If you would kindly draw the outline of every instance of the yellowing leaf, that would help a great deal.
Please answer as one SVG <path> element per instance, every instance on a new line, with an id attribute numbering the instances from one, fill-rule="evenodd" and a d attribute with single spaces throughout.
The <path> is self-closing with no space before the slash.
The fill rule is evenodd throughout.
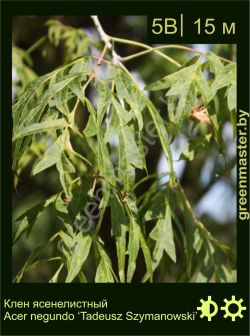
<path id="1" fill-rule="evenodd" d="M 211 121 L 210 117 L 206 108 L 203 107 L 198 109 L 193 108 L 190 114 L 190 119 L 192 120 L 201 122 L 206 123 L 211 125 Z"/>

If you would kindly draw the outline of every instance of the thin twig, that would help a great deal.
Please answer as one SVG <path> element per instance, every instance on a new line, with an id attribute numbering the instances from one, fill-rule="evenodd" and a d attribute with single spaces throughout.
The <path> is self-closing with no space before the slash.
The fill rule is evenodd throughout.
<path id="1" fill-rule="evenodd" d="M 152 47 L 140 42 L 124 39 L 119 38 L 111 36 L 105 33 L 98 18 L 98 16 L 91 16 L 92 19 L 100 36 L 102 40 L 107 46 L 108 49 L 111 50 L 113 58 L 113 62 L 120 65 L 121 64 L 120 60 L 124 59 L 116 53 L 112 46 L 111 41 L 115 42 L 120 43 L 138 46 L 148 50 L 149 53 L 149 51 L 153 51 L 160 56 L 174 65 L 178 68 L 182 67 L 179 63 L 170 57 L 166 55 L 160 51 L 153 48 Z"/>
<path id="2" fill-rule="evenodd" d="M 162 172 L 160 173 L 154 173 L 143 178 L 135 184 L 134 188 L 132 189 L 134 190 L 143 183 L 151 179 L 164 177 L 169 175 L 171 173 L 166 172 Z"/>
<path id="3" fill-rule="evenodd" d="M 115 42 L 125 44 L 133 45 L 146 49 L 148 53 L 149 52 L 153 51 L 160 56 L 178 68 L 182 67 L 181 66 L 181 64 L 176 61 L 172 58 L 158 50 L 157 49 L 140 42 L 130 40 L 126 39 L 119 38 L 111 36 L 109 36 L 110 39 Z M 122 58 L 119 58 L 119 60 L 122 60 Z"/>
<path id="4" fill-rule="evenodd" d="M 140 52 L 124 57 L 121 57 L 120 60 L 121 62 L 125 62 L 135 58 L 138 57 L 145 55 L 152 52 L 153 51 L 164 49 L 179 49 L 188 51 L 194 53 L 202 55 L 206 55 L 206 52 L 203 52 L 196 49 L 185 46 L 179 45 L 162 45 L 160 46 L 154 47 L 153 46 L 151 50 L 144 50 Z M 220 56 L 217 57 L 222 61 L 226 63 L 235 63 L 235 62 Z"/>
<path id="5" fill-rule="evenodd" d="M 29 54 L 30 54 L 37 48 L 44 43 L 47 38 L 47 36 L 44 36 L 39 39 L 25 51 Z"/>

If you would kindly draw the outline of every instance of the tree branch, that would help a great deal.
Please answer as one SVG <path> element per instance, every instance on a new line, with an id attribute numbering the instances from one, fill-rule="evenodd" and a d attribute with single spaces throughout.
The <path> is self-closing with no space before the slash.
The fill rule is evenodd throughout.
<path id="1" fill-rule="evenodd" d="M 179 45 L 160 45 L 162 46 L 158 46 L 151 48 L 153 49 L 147 49 L 142 51 L 125 57 L 121 57 L 120 60 L 121 62 L 125 62 L 130 60 L 147 54 L 153 51 L 155 51 L 163 49 L 178 49 L 191 52 L 197 54 L 202 55 L 206 55 L 206 52 L 203 52 L 199 50 L 185 46 Z M 220 56 L 217 57 L 222 61 L 226 63 L 236 63 L 233 61 Z"/>
<path id="2" fill-rule="evenodd" d="M 100 36 L 102 40 L 112 52 L 113 59 L 113 63 L 121 65 L 121 60 L 123 60 L 123 58 L 116 53 L 110 41 L 126 44 L 133 45 L 143 48 L 147 50 L 147 52 L 153 51 L 160 56 L 171 63 L 178 68 L 182 67 L 181 66 L 178 62 L 173 59 L 160 51 L 150 46 L 140 42 L 124 39 L 119 38 L 107 35 L 103 29 L 100 22 L 98 18 L 98 16 L 91 16 L 92 19 Z"/>
<path id="3" fill-rule="evenodd" d="M 111 51 L 113 59 L 113 63 L 115 64 L 119 63 L 119 61 L 121 57 L 117 54 L 113 48 L 111 43 L 110 40 L 111 40 L 110 38 L 105 32 L 102 27 L 100 22 L 98 18 L 98 16 L 92 15 L 91 17 L 101 38 L 101 39 L 105 44 L 110 51 Z"/>

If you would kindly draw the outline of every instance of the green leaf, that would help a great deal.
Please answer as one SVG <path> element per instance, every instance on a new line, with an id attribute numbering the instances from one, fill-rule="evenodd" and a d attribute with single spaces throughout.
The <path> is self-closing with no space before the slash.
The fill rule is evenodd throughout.
<path id="1" fill-rule="evenodd" d="M 142 110 L 143 110 L 145 106 L 145 102 L 143 94 L 141 92 L 134 83 L 132 79 L 122 70 L 116 67 L 112 67 L 115 73 L 115 78 L 114 76 L 116 88 L 118 98 L 123 101 L 124 100 L 127 102 L 135 116 L 138 122 L 139 128 L 139 130 L 142 130 L 143 126 Z"/>
<path id="2" fill-rule="evenodd" d="M 74 62 L 72 67 L 70 68 L 69 75 L 84 74 L 91 74 L 93 70 L 93 66 L 91 57 L 84 57 Z"/>
<path id="3" fill-rule="evenodd" d="M 217 70 L 215 78 L 212 83 L 210 87 L 210 91 L 209 100 L 210 101 L 214 98 L 217 93 L 217 91 L 225 87 L 229 87 L 232 86 L 234 87 L 229 91 L 228 89 L 227 94 L 228 96 L 229 92 L 232 95 L 227 98 L 230 100 L 230 103 L 228 102 L 230 104 L 229 108 L 230 110 L 230 107 L 236 106 L 236 64 L 228 64 L 221 69 Z M 231 90 L 234 90 L 234 92 L 232 91 Z"/>
<path id="4" fill-rule="evenodd" d="M 212 248 L 212 251 L 214 251 L 214 250 L 211 244 L 209 242 L 209 245 L 206 251 L 205 257 L 203 260 L 202 266 L 200 271 L 197 275 L 196 281 L 200 283 L 206 283 L 210 280 L 214 273 L 214 269 L 215 263 L 213 256 L 213 252 L 212 252 L 211 253 L 210 248 Z"/>
<path id="5" fill-rule="evenodd" d="M 119 168 L 118 175 L 120 179 L 123 183 L 125 191 L 129 191 L 133 189 L 134 182 L 135 176 L 135 171 L 134 167 L 141 169 L 143 169 L 144 165 L 140 152 L 132 132 L 129 126 L 125 126 L 121 128 L 119 135 Z"/>
<path id="6" fill-rule="evenodd" d="M 185 266 L 187 278 L 190 279 L 191 277 L 192 270 L 191 269 L 193 262 L 193 254 L 194 232 L 195 227 L 196 229 L 197 223 L 194 214 L 187 198 L 179 182 L 174 191 L 174 195 L 176 196 L 176 202 L 180 210 L 183 214 L 183 216 L 185 224 L 185 235 L 183 236 L 184 248 L 184 252 L 186 260 Z M 173 190 L 170 195 L 172 196 Z M 169 200 L 171 201 L 170 197 Z"/>
<path id="7" fill-rule="evenodd" d="M 129 124 L 128 123 L 132 118 L 132 114 L 128 111 L 114 98 L 113 97 L 112 101 L 116 112 L 118 117 L 120 129 L 122 129 L 125 125 Z"/>
<path id="8" fill-rule="evenodd" d="M 61 271 L 64 265 L 63 262 L 58 269 L 50 280 L 49 283 L 56 283 L 58 282 L 58 278 Z"/>
<path id="9" fill-rule="evenodd" d="M 200 252 L 203 245 L 204 239 L 203 241 L 203 237 L 199 228 L 196 228 L 194 232 L 193 245 L 194 251 L 195 249 L 196 254 L 200 254 L 198 253 Z"/>
<path id="10" fill-rule="evenodd" d="M 83 272 L 80 272 L 78 275 L 78 277 L 80 281 L 80 283 L 88 283 L 88 282 Z"/>
<path id="11" fill-rule="evenodd" d="M 229 87 L 228 91 L 227 92 L 227 97 L 228 107 L 230 111 L 231 111 L 235 109 L 236 109 L 236 83 L 235 83 L 230 86 Z"/>
<path id="12" fill-rule="evenodd" d="M 70 161 L 67 157 L 65 153 L 65 151 L 63 151 L 61 155 L 60 163 L 61 163 L 63 170 L 66 173 L 73 173 L 75 172 L 75 168 L 74 167 Z"/>
<path id="13" fill-rule="evenodd" d="M 112 234 L 115 236 L 117 253 L 118 263 L 118 269 L 120 281 L 123 283 L 125 282 L 125 267 L 126 245 L 126 233 L 128 229 L 128 223 L 123 206 L 120 200 L 116 194 L 113 194 L 111 200 L 110 199 L 111 211 Z"/>
<path id="14" fill-rule="evenodd" d="M 13 282 L 18 283 L 21 281 L 27 269 L 33 262 L 38 256 L 43 248 L 43 247 L 39 246 L 39 247 L 32 251 L 32 252 L 28 257 L 24 265 L 15 277 L 13 281 Z"/>
<path id="15" fill-rule="evenodd" d="M 57 20 L 49 20 L 45 23 L 48 27 L 48 35 L 49 41 L 57 47 L 62 40 L 64 49 L 62 49 L 64 58 L 64 62 L 66 64 L 72 60 L 77 58 L 83 55 L 86 51 L 89 45 L 89 39 L 88 37 L 81 28 L 76 28 L 66 25 L 61 22 Z"/>
<path id="16" fill-rule="evenodd" d="M 196 75 L 198 68 L 200 64 L 200 58 L 198 58 L 198 60 L 193 64 L 179 70 L 151 84 L 146 87 L 147 90 L 154 91 L 171 88 L 169 92 L 168 93 L 169 97 L 171 95 L 180 95 L 184 92 L 185 94 L 192 82 L 196 79 Z"/>
<path id="17" fill-rule="evenodd" d="M 103 248 L 99 243 L 98 246 L 98 250 L 100 254 L 100 258 L 101 258 L 98 266 L 95 278 L 95 282 L 98 283 L 112 283 L 114 282 L 114 278 L 112 272 L 112 265 L 109 257 Z"/>
<path id="18" fill-rule="evenodd" d="M 101 128 L 98 135 L 98 159 L 97 157 L 98 162 L 98 166 L 100 175 L 107 181 L 112 185 L 116 185 L 116 182 L 113 165 L 111 161 L 107 146 L 106 145 L 104 139 L 105 129 Z"/>
<path id="19" fill-rule="evenodd" d="M 38 162 L 33 171 L 34 176 L 35 175 L 52 166 L 56 164 L 60 158 L 63 149 L 62 144 L 60 136 L 46 151 L 42 160 Z"/>
<path id="20" fill-rule="evenodd" d="M 229 83 L 232 84 L 236 83 L 237 71 L 237 64 L 235 63 L 230 63 L 224 66 L 225 73 L 227 77 Z"/>
<path id="21" fill-rule="evenodd" d="M 66 278 L 65 282 L 68 283 L 72 282 L 79 273 L 80 272 L 85 260 L 87 259 L 90 249 L 92 242 L 92 238 L 89 236 L 83 236 L 81 232 L 77 235 L 77 236 L 75 240 L 75 245 L 72 254 L 71 261 L 69 266 L 67 278 Z"/>
<path id="22" fill-rule="evenodd" d="M 20 104 L 20 106 L 18 106 L 19 101 L 14 105 L 13 110 L 13 116 L 17 113 L 19 112 L 19 118 L 13 126 L 13 134 L 16 134 L 17 130 L 19 130 L 32 124 L 40 122 L 41 119 L 46 109 L 47 101 L 44 102 L 43 100 L 38 102 L 31 100 L 29 104 L 26 105 L 28 106 L 22 106 L 26 104 Z M 28 109 L 28 113 L 24 113 L 27 111 L 19 111 L 24 108 Z M 17 111 L 14 110 L 16 109 Z"/>
<path id="23" fill-rule="evenodd" d="M 18 96 L 22 93 L 28 83 L 36 78 L 36 74 L 35 73 L 32 69 L 32 60 L 29 54 L 25 51 L 15 46 L 12 46 L 12 63 L 16 70 L 17 75 L 17 79 L 16 80 L 14 79 L 12 83 L 13 83 L 14 91 L 17 95 Z"/>
<path id="24" fill-rule="evenodd" d="M 24 119 L 28 117 L 31 111 L 30 110 L 31 105 L 34 109 L 34 102 L 37 102 L 34 97 L 39 88 L 40 89 L 42 90 L 45 84 L 50 78 L 50 74 L 46 74 L 46 75 L 41 76 L 34 80 L 29 83 L 26 87 L 23 93 L 19 96 L 17 101 L 14 103 L 13 108 L 13 129 L 17 126 L 22 122 L 24 122 Z"/>
<path id="25" fill-rule="evenodd" d="M 140 230 L 139 226 L 134 217 L 130 217 L 129 230 L 129 237 L 128 252 L 129 256 L 127 272 L 127 282 L 131 282 L 136 268 L 136 262 L 139 251 L 140 243 Z"/>
<path id="26" fill-rule="evenodd" d="M 68 234 L 63 231 L 60 231 L 59 233 L 60 237 L 63 241 L 63 242 L 69 251 L 72 250 L 75 245 L 74 236 L 74 235 L 72 236 Z"/>
<path id="27" fill-rule="evenodd" d="M 108 84 L 104 84 L 100 82 L 99 82 L 97 87 L 98 93 L 97 112 L 97 121 L 98 127 L 100 127 L 102 123 L 104 115 L 108 112 L 111 103 L 112 97 L 112 93 L 108 86 Z"/>
<path id="28" fill-rule="evenodd" d="M 70 195 L 69 187 L 70 187 L 72 180 L 71 176 L 69 175 L 75 172 L 75 168 L 67 157 L 64 151 L 62 153 L 61 151 L 61 156 L 59 160 L 57 161 L 56 166 L 59 173 L 59 175 L 60 181 L 66 196 L 69 197 Z"/>
<path id="29" fill-rule="evenodd" d="M 86 79 L 86 75 L 92 72 L 91 58 L 83 58 L 76 61 L 69 65 L 64 66 L 36 79 L 28 84 L 23 92 L 19 97 L 17 102 L 13 106 L 13 138 L 16 139 L 16 135 L 24 130 L 27 134 L 25 139 L 17 138 L 13 155 L 13 169 L 16 170 L 19 161 L 23 155 L 26 149 L 30 144 L 32 138 L 28 135 L 29 131 L 33 133 L 37 127 L 38 132 L 47 130 L 48 124 L 36 125 L 40 123 L 43 116 L 48 106 L 49 108 L 56 106 L 59 111 L 66 117 L 67 121 L 70 121 L 70 113 L 67 104 L 70 99 L 75 95 L 81 99 L 83 99 L 84 95 L 82 88 L 83 84 L 82 82 Z M 61 128 L 61 121 L 59 121 L 59 125 L 51 128 Z M 52 125 L 56 125 L 56 121 L 50 124 Z"/>
<path id="30" fill-rule="evenodd" d="M 123 184 L 124 188 L 124 191 L 128 192 L 128 191 L 132 190 L 134 185 L 135 179 L 135 168 L 131 165 L 128 154 L 125 142 L 123 137 L 120 133 L 119 140 L 119 168 L 118 172 L 119 182 Z"/>
<path id="31" fill-rule="evenodd" d="M 103 196 L 99 205 L 99 211 L 100 209 L 99 216 L 97 226 L 97 228 L 100 227 L 107 207 L 109 203 L 110 196 L 110 192 L 111 188 L 108 182 L 102 179 L 102 183 L 101 181 L 102 187 L 102 192 Z"/>
<path id="32" fill-rule="evenodd" d="M 156 269 L 162 258 L 164 250 L 165 251 L 169 257 L 174 261 L 172 262 L 176 262 L 176 255 L 174 239 L 173 230 L 172 228 L 171 211 L 166 198 L 165 203 L 165 213 L 164 218 L 162 218 L 158 219 L 156 224 L 152 231 L 151 230 L 150 236 L 152 239 L 156 241 L 155 247 L 153 253 L 153 269 Z"/>
<path id="33" fill-rule="evenodd" d="M 217 55 L 212 52 L 210 52 L 206 55 L 209 62 L 209 65 L 211 70 L 216 76 L 224 72 L 224 66 L 223 64 Z"/>
<path id="34" fill-rule="evenodd" d="M 59 195 L 57 195 L 54 205 L 54 206 L 56 210 L 59 214 L 68 214 L 67 204 L 66 204 L 65 200 L 62 199 L 62 195 L 60 192 Z"/>
<path id="35" fill-rule="evenodd" d="M 140 229 L 140 243 L 144 257 L 147 271 L 146 272 L 145 276 L 146 278 L 149 277 L 151 283 L 153 280 L 153 264 L 151 254 L 148 246 L 142 233 Z"/>
<path id="36" fill-rule="evenodd" d="M 135 167 L 140 168 L 138 169 L 143 169 L 144 163 L 141 158 L 140 152 L 138 148 L 133 134 L 130 127 L 129 126 L 125 126 L 121 129 L 121 133 L 119 139 L 123 138 L 122 139 L 123 143 L 124 141 L 125 150 L 127 157 L 128 162 Z M 121 135 L 122 133 L 122 137 Z"/>
<path id="37" fill-rule="evenodd" d="M 120 281 L 122 283 L 126 282 L 125 281 L 125 268 L 126 250 L 126 237 L 128 229 L 127 226 L 123 225 L 121 225 L 121 231 L 120 236 L 117 236 L 116 239 L 117 258 L 118 260 L 118 269 Z"/>
<path id="38" fill-rule="evenodd" d="M 135 193 L 131 192 L 128 194 L 126 194 L 124 200 L 123 198 L 123 202 L 127 204 L 128 207 L 131 214 L 132 215 L 137 218 L 138 213 L 137 204 L 137 199 Z"/>
<path id="39" fill-rule="evenodd" d="M 16 223 L 20 221 L 20 224 L 18 226 L 17 230 L 14 235 L 13 240 L 13 244 L 20 238 L 22 234 L 32 227 L 41 214 L 44 209 L 45 201 L 43 201 L 33 207 L 27 211 L 21 216 L 20 216 L 16 219 Z"/>
<path id="40" fill-rule="evenodd" d="M 83 211 L 87 203 L 89 196 L 88 197 L 89 192 L 91 189 L 91 178 L 90 178 L 86 176 L 84 177 L 83 177 L 73 184 L 72 189 L 72 199 L 68 207 L 69 214 L 71 218 L 72 221 L 74 221 L 79 212 Z"/>
<path id="41" fill-rule="evenodd" d="M 171 135 L 171 141 L 172 143 L 174 139 L 180 128 L 178 124 L 176 124 L 176 122 L 178 123 L 178 120 L 176 121 L 175 111 L 178 104 L 178 100 L 179 100 L 177 96 L 168 96 L 167 99 L 167 107 L 168 117 L 170 122 L 169 122 L 167 127 L 168 131 Z"/>
<path id="42" fill-rule="evenodd" d="M 97 135 L 97 134 L 99 130 L 97 124 L 97 115 L 95 110 L 93 106 L 90 101 L 86 98 L 85 99 L 86 105 L 89 112 L 90 113 L 87 125 L 83 132 L 84 132 L 85 136 L 87 137 L 91 137 Z"/>
<path id="43" fill-rule="evenodd" d="M 201 68 L 202 67 L 200 67 L 197 72 L 196 84 L 199 91 L 202 96 L 203 99 L 205 104 L 209 101 L 210 89 L 209 85 L 208 80 L 205 76 Z"/>
<path id="44" fill-rule="evenodd" d="M 48 90 L 47 94 L 50 95 L 52 94 L 58 103 L 62 103 L 62 99 L 66 98 L 65 97 L 63 93 L 63 95 L 59 95 L 57 94 L 61 92 L 66 93 L 62 90 L 68 87 L 71 81 L 72 81 L 79 75 L 74 75 L 70 77 L 57 82 L 51 84 Z"/>
<path id="45" fill-rule="evenodd" d="M 175 171 L 174 173 L 173 162 L 172 153 L 170 147 L 168 136 L 168 134 L 165 126 L 163 120 L 160 115 L 151 101 L 147 99 L 146 102 L 147 106 L 149 110 L 155 126 L 162 146 L 162 148 L 168 160 L 169 167 L 170 173 L 170 181 L 171 185 L 175 185 L 176 184 Z"/>
<path id="46" fill-rule="evenodd" d="M 121 182 L 124 186 L 124 190 L 127 191 L 131 190 L 134 184 L 135 172 L 135 167 L 142 169 L 145 165 L 144 161 L 141 154 L 140 150 L 137 145 L 136 140 L 135 130 L 132 125 L 128 126 L 128 123 L 131 119 L 131 114 L 127 111 L 119 104 L 115 98 L 112 99 L 115 109 L 112 113 L 111 119 L 110 119 L 105 136 L 105 141 L 109 141 L 115 133 L 119 136 L 119 147 L 118 151 L 119 155 L 119 168 L 118 175 Z"/>
<path id="47" fill-rule="evenodd" d="M 216 274 L 219 282 L 224 283 L 233 283 L 237 282 L 236 275 L 236 271 L 229 271 L 227 267 L 225 267 L 225 265 L 217 263 L 217 269 Z"/>
<path id="48" fill-rule="evenodd" d="M 138 147 L 140 155 L 140 159 L 142 164 L 142 168 L 145 169 L 146 173 L 148 174 L 146 162 L 146 158 L 147 148 L 146 146 L 146 154 L 145 152 L 145 148 L 142 139 L 142 134 L 137 129 L 137 125 L 135 125 L 135 137 L 136 143 Z"/>
<path id="49" fill-rule="evenodd" d="M 68 148 L 72 148 L 71 147 L 68 130 L 66 129 L 49 148 L 45 151 L 43 159 L 37 163 L 38 164 L 34 167 L 33 174 L 35 175 L 52 166 L 57 163 L 61 160 L 62 152 L 63 154 L 64 149 Z"/>
<path id="50" fill-rule="evenodd" d="M 117 135 L 118 137 L 119 131 L 119 119 L 118 114 L 114 111 L 111 112 L 111 117 L 108 118 L 107 123 L 105 136 L 104 141 L 105 139 L 105 143 L 110 142 L 113 136 Z"/>
<path id="51" fill-rule="evenodd" d="M 190 140 L 183 150 L 180 156 L 179 160 L 187 160 L 192 161 L 196 156 L 198 154 L 202 151 L 206 149 L 206 147 L 208 144 L 212 135 L 211 133 L 206 136 L 200 136 Z"/>
<path id="52" fill-rule="evenodd" d="M 47 249 L 50 242 L 50 241 L 45 244 L 46 245 L 40 246 L 34 250 L 32 252 L 28 257 L 24 265 L 18 273 L 13 280 L 13 282 L 18 283 L 21 281 L 25 273 L 26 273 L 33 270 L 34 269 L 44 263 L 61 260 L 61 257 L 55 257 L 44 259 L 36 260 L 41 253 L 46 247 Z"/>
<path id="53" fill-rule="evenodd" d="M 116 194 L 114 194 L 110 201 L 111 209 L 111 216 L 112 230 L 112 234 L 116 237 L 122 236 L 121 235 L 121 226 L 127 226 L 127 219 L 121 202 Z"/>
<path id="54" fill-rule="evenodd" d="M 39 118 L 34 118 L 40 111 L 42 106 L 45 107 L 49 102 L 54 100 L 54 104 L 62 105 L 64 102 L 69 100 L 72 96 L 67 94 L 69 88 L 73 89 L 78 82 L 74 82 L 77 77 L 84 79 L 85 75 L 81 70 L 81 64 L 88 64 L 90 58 L 86 58 L 75 61 L 70 71 L 66 73 L 65 70 L 69 65 L 57 69 L 47 74 L 36 79 L 28 84 L 25 90 L 13 107 L 13 117 L 14 129 L 21 123 L 27 127 L 30 123 L 39 122 Z M 80 73 L 73 71 L 76 67 Z M 87 67 L 90 74 L 92 70 Z M 50 86 L 47 88 L 47 83 Z M 74 86 L 71 84 L 74 83 Z M 33 118 L 37 119 L 33 120 Z"/>
<path id="55" fill-rule="evenodd" d="M 220 89 L 229 85 L 229 83 L 226 76 L 224 72 L 219 74 L 215 77 L 215 78 L 210 87 L 210 93 L 208 101 L 211 101 L 215 97 L 217 93 Z"/>
<path id="56" fill-rule="evenodd" d="M 155 219 L 164 218 L 165 212 L 165 192 L 157 192 L 154 196 L 149 198 L 148 202 L 146 203 L 146 207 L 144 204 L 144 209 L 141 210 L 144 221 L 150 221 Z"/>
<path id="57" fill-rule="evenodd" d="M 196 85 L 199 62 L 196 64 L 192 65 L 193 68 L 191 73 L 187 75 L 188 77 L 180 79 L 170 88 L 166 95 L 167 97 L 172 96 L 177 96 L 179 99 L 174 112 L 175 116 L 173 120 L 179 129 L 180 128 L 183 120 L 189 115 L 190 111 L 190 107 L 194 105 L 196 101 L 197 93 Z"/>
<path id="58" fill-rule="evenodd" d="M 64 128 L 67 124 L 65 119 L 57 119 L 59 120 L 49 121 L 45 121 L 40 123 L 36 123 L 23 128 L 17 132 L 18 133 L 14 136 L 13 141 L 14 141 L 17 139 L 22 138 L 28 135 L 32 135 L 37 133 L 46 132 L 50 130 L 59 129 Z"/>
<path id="59" fill-rule="evenodd" d="M 23 114 L 22 109 L 24 108 L 22 103 L 20 106 L 20 110 L 18 112 L 20 112 L 20 116 L 19 116 L 14 117 L 17 112 L 15 112 L 15 107 L 17 104 L 14 105 L 13 110 L 13 138 L 17 132 L 20 128 L 22 129 L 28 125 L 32 123 L 37 123 L 40 119 L 44 112 L 45 106 L 47 104 L 42 103 L 37 106 L 37 107 L 29 109 L 29 116 L 28 120 L 24 121 L 26 120 L 22 117 Z M 32 138 L 32 136 L 26 136 L 25 138 L 17 139 L 15 142 L 13 156 L 13 170 L 16 171 L 18 164 L 18 163 L 22 157 L 25 151 L 30 145 Z"/>
<path id="60" fill-rule="evenodd" d="M 71 98 L 71 94 L 72 96 L 74 95 L 82 102 L 84 102 L 85 96 L 85 92 L 83 89 L 83 81 L 86 80 L 86 76 L 83 74 L 79 75 L 72 79 L 67 87 L 67 89 L 71 89 L 68 92 L 67 96 L 63 97 L 65 98 L 61 97 L 61 102 L 60 100 L 58 101 L 57 99 L 57 107 L 59 108 L 64 100 L 67 100 L 67 101 Z"/>
<path id="61" fill-rule="evenodd" d="M 17 218 L 16 217 L 15 222 L 20 222 L 16 231 L 13 237 L 13 244 L 21 237 L 23 233 L 28 231 L 30 233 L 32 229 L 33 226 L 45 208 L 49 206 L 51 204 L 56 200 L 57 195 L 55 195 L 44 201 L 42 201 L 26 211 L 21 215 Z"/>

